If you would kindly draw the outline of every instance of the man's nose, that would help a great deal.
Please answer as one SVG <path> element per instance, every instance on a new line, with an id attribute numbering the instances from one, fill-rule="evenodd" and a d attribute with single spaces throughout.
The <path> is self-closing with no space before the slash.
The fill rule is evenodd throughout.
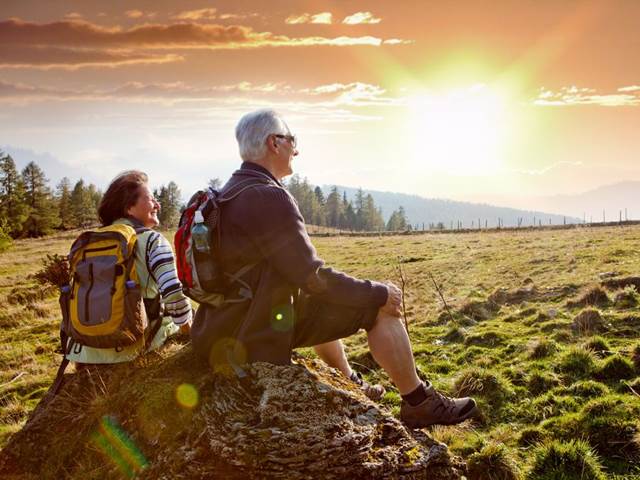
<path id="1" fill-rule="evenodd" d="M 296 148 L 294 148 L 293 156 L 297 156 L 299 153 L 298 149 Z"/>

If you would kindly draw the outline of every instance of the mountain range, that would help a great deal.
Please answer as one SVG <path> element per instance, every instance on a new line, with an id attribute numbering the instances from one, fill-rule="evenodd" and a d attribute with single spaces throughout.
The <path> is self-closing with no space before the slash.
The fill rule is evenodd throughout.
<path id="1" fill-rule="evenodd" d="M 402 206 L 410 223 L 420 229 L 441 223 L 447 228 L 460 226 L 464 228 L 477 228 L 479 221 L 482 227 L 497 227 L 499 220 L 502 226 L 507 227 L 518 226 L 519 222 L 524 226 L 530 226 L 534 223 L 546 225 L 550 224 L 577 223 L 583 222 L 581 218 L 554 213 L 491 205 L 484 203 L 475 203 L 443 199 L 429 198 L 401 193 L 363 190 L 372 195 L 376 206 L 380 207 L 386 221 L 392 212 Z M 337 185 L 338 190 L 346 193 L 348 198 L 353 200 L 358 189 L 351 187 Z M 326 196 L 333 186 L 321 186 Z"/>
<path id="2" fill-rule="evenodd" d="M 493 195 L 495 196 L 470 197 L 465 201 L 423 197 L 418 195 L 370 190 L 364 190 L 373 196 L 376 205 L 382 209 L 385 220 L 402 205 L 411 224 L 420 228 L 441 223 L 447 228 L 458 226 L 461 221 L 464 228 L 477 227 L 479 220 L 482 226 L 496 227 L 499 219 L 504 227 L 515 226 L 521 221 L 522 226 L 528 226 L 534 223 L 551 224 L 573 223 L 609 221 L 623 219 L 640 220 L 640 181 L 625 181 L 599 187 L 585 192 L 569 195 L 534 196 L 522 197 Z M 13 156 L 20 170 L 30 161 L 38 163 L 52 181 L 50 185 L 53 189 L 60 177 L 67 175 L 74 180 L 81 177 L 102 187 L 99 176 L 86 165 L 76 166 L 71 168 L 47 152 L 37 153 L 29 149 L 12 147 L 7 145 L 0 148 Z M 346 191 L 349 199 L 354 199 L 358 188 L 337 186 L 340 191 Z M 327 195 L 332 186 L 325 185 L 321 187 Z"/>

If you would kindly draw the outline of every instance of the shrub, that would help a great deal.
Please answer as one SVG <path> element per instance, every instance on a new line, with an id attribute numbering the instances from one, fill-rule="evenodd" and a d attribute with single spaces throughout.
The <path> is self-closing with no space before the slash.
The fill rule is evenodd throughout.
<path id="1" fill-rule="evenodd" d="M 607 356 L 610 354 L 611 348 L 607 341 L 603 337 L 599 336 L 595 336 L 585 341 L 584 347 L 594 352 L 598 356 L 602 358 Z"/>
<path id="2" fill-rule="evenodd" d="M 459 326 L 453 325 L 447 332 L 444 336 L 443 340 L 450 343 L 456 343 L 463 342 L 465 338 L 466 334 L 465 330 Z"/>
<path id="3" fill-rule="evenodd" d="M 603 396 L 609 393 L 609 388 L 605 385 L 599 382 L 591 380 L 585 381 L 580 381 L 573 384 L 567 389 L 567 392 L 575 396 L 586 398 L 590 398 Z"/>
<path id="4" fill-rule="evenodd" d="M 552 441 L 539 446 L 534 449 L 532 466 L 527 478 L 538 480 L 607 480 L 598 459 L 587 442 L 580 440 L 572 440 L 567 442 Z"/>
<path id="5" fill-rule="evenodd" d="M 458 311 L 458 313 L 465 317 L 468 317 L 476 321 L 481 321 L 490 319 L 498 312 L 499 306 L 492 302 L 472 300 L 465 303 Z"/>
<path id="6" fill-rule="evenodd" d="M 44 300 L 51 294 L 53 290 L 51 286 L 23 285 L 19 285 L 11 289 L 6 301 L 10 305 L 23 305 L 28 306 L 40 301 Z"/>
<path id="7" fill-rule="evenodd" d="M 606 292 L 599 286 L 593 286 L 579 297 L 577 300 L 571 300 L 567 302 L 567 307 L 572 308 L 590 306 L 605 306 L 609 304 L 609 298 Z"/>
<path id="8" fill-rule="evenodd" d="M 520 366 L 512 366 L 503 370 L 505 377 L 514 385 L 523 387 L 527 385 L 528 381 L 528 376 L 525 370 Z"/>
<path id="9" fill-rule="evenodd" d="M 456 396 L 468 396 L 477 395 L 482 396 L 493 403 L 498 404 L 510 397 L 514 393 L 510 384 L 500 373 L 490 370 L 475 367 L 465 370 L 459 374 L 454 383 L 454 388 Z"/>
<path id="10" fill-rule="evenodd" d="M 563 330 L 560 331 L 556 332 L 555 332 L 552 337 L 556 342 L 565 343 L 571 342 L 572 338 L 571 333 Z"/>
<path id="11" fill-rule="evenodd" d="M 536 423 L 551 417 L 558 416 L 578 410 L 579 406 L 577 402 L 571 397 L 559 395 L 553 392 L 550 392 L 535 399 L 527 409 L 527 416 L 531 421 Z"/>
<path id="12" fill-rule="evenodd" d="M 14 242 L 8 233 L 5 221 L 0 221 L 0 253 L 10 248 Z"/>
<path id="13" fill-rule="evenodd" d="M 532 446 L 541 442 L 546 436 L 544 431 L 538 427 L 530 427 L 522 429 L 520 433 L 517 441 L 519 446 L 524 447 Z"/>
<path id="14" fill-rule="evenodd" d="M 572 347 L 562 356 L 557 367 L 560 371 L 571 377 L 578 379 L 585 378 L 591 374 L 595 367 L 595 358 L 593 352 L 580 347 Z"/>
<path id="15" fill-rule="evenodd" d="M 491 348 L 501 345 L 505 340 L 505 335 L 501 333 L 493 331 L 487 331 L 480 333 L 476 334 L 467 336 L 464 341 L 465 345 L 469 346 L 473 345 Z"/>
<path id="16" fill-rule="evenodd" d="M 550 418 L 540 423 L 540 427 L 552 437 L 560 439 L 570 440 L 580 436 L 581 435 L 580 426 L 581 414 L 574 412 L 563 415 Z"/>
<path id="17" fill-rule="evenodd" d="M 558 350 L 558 346 L 555 341 L 545 339 L 541 339 L 533 343 L 529 354 L 529 358 L 534 359 L 539 359 L 547 357 L 554 353 Z"/>
<path id="18" fill-rule="evenodd" d="M 574 318 L 572 326 L 573 330 L 580 334 L 587 334 L 604 330 L 604 321 L 598 309 L 588 308 L 583 310 Z"/>
<path id="19" fill-rule="evenodd" d="M 579 423 L 580 432 L 587 437 L 590 443 L 601 456 L 613 459 L 625 458 L 629 460 L 638 458 L 640 451 L 640 446 L 637 442 L 637 437 L 640 427 L 638 420 L 640 413 L 640 401 L 635 397 L 627 395 L 609 395 L 604 397 L 591 400 L 581 409 Z"/>
<path id="20" fill-rule="evenodd" d="M 469 480 L 517 480 L 521 478 L 520 471 L 517 464 L 509 451 L 504 444 L 496 443 L 489 443 L 479 452 L 472 454 L 467 461 L 467 476 Z"/>
<path id="21" fill-rule="evenodd" d="M 624 288 L 626 289 L 616 292 L 614 299 L 614 303 L 617 308 L 624 309 L 632 308 L 638 305 L 637 294 L 636 289 L 634 285 L 631 285 Z"/>
<path id="22" fill-rule="evenodd" d="M 635 371 L 633 363 L 630 360 L 619 355 L 615 355 L 608 358 L 596 372 L 596 377 L 602 380 L 609 381 L 624 379 L 629 379 L 635 377 Z"/>
<path id="23" fill-rule="evenodd" d="M 632 360 L 636 369 L 636 370 L 640 372 L 640 344 L 636 344 L 632 352 Z"/>
<path id="24" fill-rule="evenodd" d="M 51 285 L 56 287 L 60 287 L 71 282 L 71 277 L 68 260 L 66 256 L 55 254 L 47 254 L 45 258 L 42 259 L 42 269 L 35 274 L 34 277 L 41 285 Z"/>
<path id="25" fill-rule="evenodd" d="M 561 383 L 555 374 L 551 373 L 535 371 L 530 376 L 527 384 L 527 388 L 530 393 L 534 395 L 538 395 L 544 392 L 548 391 L 554 387 L 558 386 Z"/>

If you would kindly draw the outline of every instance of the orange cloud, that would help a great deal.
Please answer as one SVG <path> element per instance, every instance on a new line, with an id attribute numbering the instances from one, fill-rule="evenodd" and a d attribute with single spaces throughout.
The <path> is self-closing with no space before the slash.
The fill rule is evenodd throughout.
<path id="1" fill-rule="evenodd" d="M 0 66 L 48 68 L 58 67 L 120 65 L 135 63 L 163 63 L 183 59 L 176 54 L 158 55 L 151 52 L 161 50 L 192 49 L 240 49 L 272 47 L 345 46 L 381 46 L 386 40 L 370 36 L 353 37 L 345 36 L 331 38 L 316 36 L 294 38 L 269 32 L 257 32 L 248 26 L 188 23 L 164 24 L 145 24 L 126 29 L 119 27 L 106 27 L 83 21 L 64 21 L 42 24 L 12 19 L 0 22 Z M 408 41 L 390 38 L 391 45 Z"/>
<path id="2" fill-rule="evenodd" d="M 579 88 L 575 86 L 561 88 L 558 92 L 542 88 L 537 97 L 533 102 L 535 105 L 546 106 L 592 105 L 612 107 L 625 106 L 636 106 L 640 105 L 640 87 L 636 91 L 635 86 L 618 88 L 616 93 L 598 94 L 595 89 L 589 88 Z M 638 94 L 634 93 L 638 90 Z"/>
<path id="3" fill-rule="evenodd" d="M 0 46 L 0 68 L 24 68 L 49 69 L 59 68 L 71 70 L 84 67 L 113 67 L 137 64 L 156 64 L 180 61 L 184 57 L 174 54 L 160 54 L 138 53 L 120 50 L 88 50 L 53 47 L 42 48 L 31 46 L 16 46 L 8 47 Z"/>
<path id="4" fill-rule="evenodd" d="M 381 22 L 381 18 L 376 18 L 371 12 L 365 11 L 367 12 L 358 12 L 352 15 L 345 17 L 342 22 L 344 24 L 354 25 L 359 24 L 377 24 Z"/>
<path id="5" fill-rule="evenodd" d="M 216 19 L 217 8 L 204 8 L 200 9 L 180 12 L 180 13 L 172 17 L 172 18 L 180 20 L 211 20 Z"/>
<path id="6" fill-rule="evenodd" d="M 332 14 L 329 12 L 320 12 L 322 13 L 314 14 L 305 13 L 298 15 L 291 15 L 285 19 L 285 23 L 290 24 L 332 24 Z"/>
<path id="7" fill-rule="evenodd" d="M 125 12 L 125 15 L 126 17 L 135 19 L 140 18 L 144 16 L 144 12 L 143 12 L 140 10 L 129 10 Z"/>
<path id="8" fill-rule="evenodd" d="M 75 20 L 82 19 L 83 17 L 83 15 L 77 12 L 71 12 L 64 15 L 64 18 L 70 20 Z"/>
<path id="9" fill-rule="evenodd" d="M 203 87 L 197 87 L 180 82 L 166 83 L 152 83 L 130 82 L 111 89 L 85 89 L 73 90 L 20 83 L 12 83 L 0 81 L 0 103 L 24 105 L 37 102 L 56 101 L 107 101 L 173 104 L 180 102 L 211 102 L 215 104 L 232 106 L 269 104 L 300 108 L 316 109 L 350 109 L 373 106 L 386 107 L 396 107 L 406 104 L 406 98 L 387 95 L 386 90 L 379 86 L 360 82 L 345 84 L 337 83 L 319 86 L 312 88 L 297 89 L 288 84 L 277 83 L 254 84 L 249 82 Z"/>
<path id="10" fill-rule="evenodd" d="M 205 25 L 190 23 L 169 24 L 148 24 L 134 27 L 126 30 L 119 27 L 105 27 L 82 21 L 65 21 L 41 24 L 12 19 L 0 23 L 0 43 L 4 45 L 40 46 L 44 47 L 52 45 L 73 48 L 143 48 L 164 49 L 189 48 L 224 49 L 253 48 L 271 46 L 301 46 L 324 45 L 342 46 L 355 45 L 381 45 L 383 40 L 372 36 L 356 37 L 343 36 L 332 38 L 314 36 L 294 38 L 269 32 L 255 32 L 252 28 L 244 26 Z"/>

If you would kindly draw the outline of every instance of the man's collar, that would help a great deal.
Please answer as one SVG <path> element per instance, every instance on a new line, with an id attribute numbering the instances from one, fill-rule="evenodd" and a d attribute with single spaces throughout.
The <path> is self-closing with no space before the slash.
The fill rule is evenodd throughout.
<path id="1" fill-rule="evenodd" d="M 251 170 L 255 171 L 260 172 L 267 175 L 277 183 L 282 186 L 282 182 L 274 177 L 274 176 L 269 170 L 262 166 L 252 162 L 244 161 L 239 169 L 244 170 Z"/>

